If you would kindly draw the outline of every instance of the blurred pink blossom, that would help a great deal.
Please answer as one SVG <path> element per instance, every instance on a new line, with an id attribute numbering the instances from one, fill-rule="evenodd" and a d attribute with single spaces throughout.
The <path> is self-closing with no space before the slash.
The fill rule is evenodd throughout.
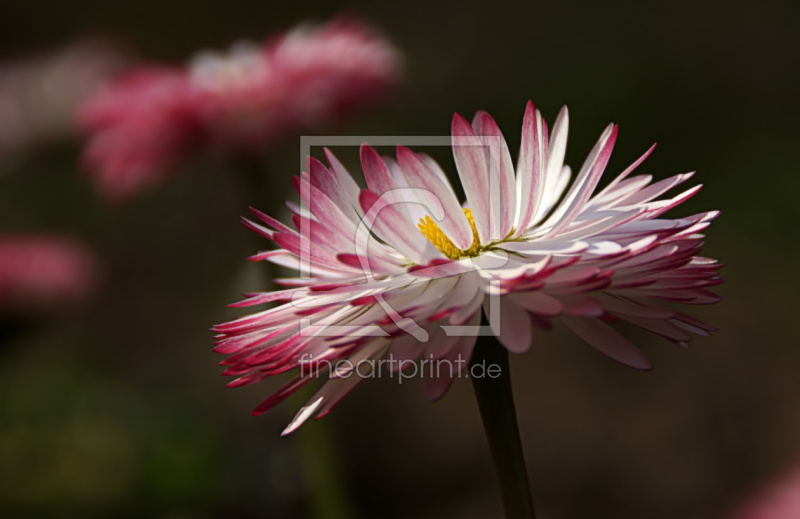
<path id="1" fill-rule="evenodd" d="M 20 235 L 21 236 L 0 236 L 0 310 L 38 310 L 52 308 L 58 305 L 71 304 L 84 298 L 90 292 L 96 281 L 96 261 L 92 254 L 82 245 L 75 241 L 64 237 Z"/>
<path id="2" fill-rule="evenodd" d="M 112 45 L 99 41 L 81 41 L 48 55 L 0 63 L 0 155 L 21 151 L 43 142 L 68 136 L 76 132 L 75 111 L 86 98 L 113 75 L 121 71 L 127 61 L 123 54 Z"/>
<path id="3" fill-rule="evenodd" d="M 161 179 L 197 140 L 200 131 L 191 88 L 182 72 L 164 68 L 143 68 L 125 76 L 88 102 L 81 114 L 82 122 L 91 132 L 91 137 L 84 151 L 83 159 L 89 168 L 100 192 L 110 198 L 120 198 L 136 192 Z"/>
<path id="4" fill-rule="evenodd" d="M 402 66 L 402 55 L 372 28 L 352 20 L 339 19 L 322 26 L 303 26 L 269 39 L 262 44 L 238 43 L 226 53 L 202 52 L 183 67 L 146 67 L 121 78 L 85 103 L 80 119 L 90 138 L 83 160 L 96 179 L 100 193 L 109 198 L 125 198 L 157 182 L 191 153 L 205 149 L 218 150 L 229 154 L 264 153 L 284 137 L 322 128 L 354 109 L 374 102 L 398 82 Z"/>
<path id="5" fill-rule="evenodd" d="M 795 519 L 800 518 L 800 465 L 797 465 L 781 478 L 759 494 L 749 500 L 734 514 L 732 519 Z"/>

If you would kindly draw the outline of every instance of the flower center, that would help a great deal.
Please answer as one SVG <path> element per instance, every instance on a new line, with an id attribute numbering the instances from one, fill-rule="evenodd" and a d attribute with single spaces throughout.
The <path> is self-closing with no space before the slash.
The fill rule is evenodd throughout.
<path id="1" fill-rule="evenodd" d="M 485 250 L 480 243 L 475 223 L 470 209 L 463 209 L 464 213 L 469 221 L 473 235 L 473 241 L 470 247 L 466 250 L 458 249 L 431 218 L 427 216 L 419 221 L 418 228 L 427 239 L 440 251 L 450 259 L 457 260 L 466 257 L 475 257 Z"/>

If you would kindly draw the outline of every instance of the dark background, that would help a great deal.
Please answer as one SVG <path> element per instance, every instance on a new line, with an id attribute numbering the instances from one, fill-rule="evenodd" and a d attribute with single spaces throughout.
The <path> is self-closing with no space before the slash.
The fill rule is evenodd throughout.
<path id="1" fill-rule="evenodd" d="M 511 359 L 521 425 L 536 504 L 543 518 L 727 518 L 738 503 L 800 458 L 800 349 L 797 338 L 797 228 L 800 36 L 798 10 L 791 2 L 539 2 L 520 4 L 484 1 L 323 3 L 216 0 L 1 2 L 0 55 L 50 50 L 87 34 L 119 38 L 144 59 L 180 63 L 201 48 L 223 49 L 241 38 L 257 39 L 305 20 L 323 21 L 344 8 L 380 26 L 407 55 L 406 82 L 389 105 L 333 130 L 344 135 L 447 135 L 453 111 L 469 117 L 479 108 L 491 112 L 516 151 L 524 105 L 532 98 L 551 124 L 562 104 L 569 104 L 572 122 L 567 162 L 578 167 L 608 121 L 620 124 L 620 136 L 608 172 L 619 172 L 657 140 L 659 148 L 640 170 L 660 178 L 694 169 L 705 188 L 671 216 L 721 208 L 723 216 L 710 227 L 705 254 L 724 261 L 723 303 L 692 312 L 721 328 L 712 338 L 698 338 L 687 351 L 645 334 L 633 336 L 657 367 L 642 374 L 609 361 L 564 330 L 537 334 L 531 352 Z M 243 261 L 257 245 L 238 219 L 257 196 L 242 187 L 236 168 L 222 161 L 196 161 L 160 188 L 118 208 L 102 203 L 76 165 L 78 141 L 31 153 L 14 173 L 0 177 L 0 230 L 63 231 L 89 241 L 105 263 L 105 285 L 88 307 L 31 322 L 5 324 L 0 356 L 0 514 L 195 517 L 310 517 L 309 485 L 299 436 L 278 437 L 298 403 L 287 404 L 258 419 L 249 413 L 280 381 L 228 391 L 212 350 L 209 326 L 241 314 L 224 306 L 259 283 Z M 341 479 L 360 518 L 486 518 L 500 515 L 495 480 L 469 383 L 460 380 L 442 401 L 430 405 L 418 380 L 404 386 L 386 380 L 365 382 L 324 421 L 331 431 Z M 270 190 L 290 196 L 290 176 L 298 173 L 299 139 L 292 139 L 270 159 Z"/>

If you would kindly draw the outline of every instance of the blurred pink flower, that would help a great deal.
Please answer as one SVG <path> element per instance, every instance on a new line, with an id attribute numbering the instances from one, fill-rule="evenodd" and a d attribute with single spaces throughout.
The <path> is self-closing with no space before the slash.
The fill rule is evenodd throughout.
<path id="1" fill-rule="evenodd" d="M 793 468 L 778 481 L 761 493 L 749 500 L 737 510 L 731 519 L 795 519 L 800 518 L 800 465 Z"/>
<path id="2" fill-rule="evenodd" d="M 697 193 L 699 185 L 670 198 L 658 198 L 693 176 L 685 173 L 653 183 L 651 175 L 630 175 L 652 149 L 595 194 L 617 138 L 617 127 L 609 124 L 575 177 L 564 163 L 569 117 L 564 107 L 550 134 L 539 112 L 529 103 L 524 116 L 520 153 L 515 172 L 509 149 L 494 119 L 480 111 L 471 124 L 457 114 L 452 123 L 453 155 L 467 201 L 461 204 L 441 167 L 431 158 L 398 145 L 397 160 L 380 157 L 369 145 L 362 146 L 361 159 L 367 190 L 362 190 L 333 154 L 327 153 L 329 168 L 313 158 L 294 184 L 305 207 L 292 206 L 294 229 L 255 210 L 260 223 L 245 221 L 249 228 L 276 243 L 280 248 L 251 257 L 297 270 L 308 264 L 308 276 L 277 280 L 286 290 L 252 294 L 233 306 L 244 307 L 276 302 L 277 306 L 215 327 L 218 353 L 233 355 L 224 361 L 226 375 L 239 377 L 228 385 L 243 386 L 289 370 L 300 373 L 256 408 L 254 415 L 265 412 L 330 367 L 347 361 L 351 371 L 336 370 L 285 430 L 290 433 L 313 415 L 324 416 L 384 359 L 393 372 L 421 358 L 448 363 L 443 369 L 425 373 L 428 397 L 441 398 L 469 360 L 476 340 L 476 330 L 461 327 L 480 324 L 482 310 L 500 343 L 513 353 L 524 353 L 531 347 L 532 325 L 549 330 L 557 318 L 588 343 L 615 360 L 638 369 L 651 368 L 645 354 L 607 323 L 623 320 L 685 347 L 694 335 L 708 335 L 714 328 L 663 303 L 708 304 L 720 299 L 706 288 L 720 283 L 717 261 L 698 256 L 704 237 L 701 233 L 718 214 L 717 210 L 677 219 L 660 218 L 662 214 Z"/>
<path id="3" fill-rule="evenodd" d="M 46 141 L 68 136 L 76 133 L 75 110 L 86 98 L 125 66 L 127 59 L 122 53 L 110 44 L 99 41 L 81 41 L 49 55 L 0 63 L 0 155 L 21 151 Z"/>
<path id="4" fill-rule="evenodd" d="M 67 238 L 51 236 L 0 236 L 0 310 L 41 310 L 71 304 L 84 298 L 91 290 L 96 280 L 96 260 L 88 250 L 77 242 Z"/>
<path id="5" fill-rule="evenodd" d="M 190 153 L 205 149 L 220 150 L 227 153 L 264 153 L 279 140 L 301 132 L 320 129 L 355 108 L 374 102 L 398 81 L 402 64 L 401 54 L 371 28 L 353 21 L 340 19 L 323 26 L 299 28 L 271 39 L 260 45 L 240 43 L 224 54 L 205 52 L 195 56 L 186 67 L 143 69 L 121 79 L 87 102 L 80 118 L 91 139 L 84 158 L 88 168 L 96 176 L 101 193 L 112 198 L 129 196 L 158 181 Z"/>
<path id="6" fill-rule="evenodd" d="M 201 135 L 195 105 L 194 92 L 182 72 L 164 68 L 143 68 L 120 78 L 106 89 L 90 99 L 81 112 L 82 123 L 93 133 L 84 151 L 83 161 L 87 164 L 100 192 L 110 199 L 123 198 L 157 182 L 179 162 Z"/>

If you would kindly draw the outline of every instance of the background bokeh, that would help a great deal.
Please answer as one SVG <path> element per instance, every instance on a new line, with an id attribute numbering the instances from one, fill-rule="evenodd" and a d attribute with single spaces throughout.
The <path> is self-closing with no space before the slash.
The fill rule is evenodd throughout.
<path id="1" fill-rule="evenodd" d="M 561 329 L 536 335 L 531 353 L 511 359 L 521 425 L 537 507 L 542 518 L 727 518 L 740 502 L 800 458 L 800 348 L 797 337 L 798 240 L 800 40 L 798 8 L 790 2 L 586 2 L 576 1 L 515 3 L 468 0 L 330 3 L 229 0 L 2 2 L 0 54 L 5 58 L 53 49 L 86 35 L 116 39 L 144 59 L 179 63 L 199 49 L 224 47 L 241 38 L 257 39 L 305 20 L 320 21 L 347 9 L 380 26 L 407 55 L 406 83 L 385 106 L 332 130 L 341 135 L 447 135 L 452 112 L 490 111 L 516 149 L 525 102 L 532 98 L 550 122 L 566 103 L 573 118 L 567 162 L 577 166 L 609 120 L 620 124 L 620 136 L 609 170 L 620 171 L 657 140 L 659 148 L 640 170 L 660 177 L 695 169 L 704 189 L 671 215 L 721 208 L 723 216 L 711 226 L 705 254 L 724 261 L 723 303 L 694 312 L 721 329 L 684 350 L 645 334 L 635 337 L 657 368 L 642 374 L 614 363 Z M 271 381 L 236 390 L 225 389 L 207 328 L 239 314 L 224 306 L 265 280 L 262 272 L 246 267 L 244 259 L 260 246 L 238 220 L 249 204 L 291 196 L 290 176 L 299 173 L 299 138 L 294 138 L 269 158 L 269 196 L 248 190 L 235 166 L 221 160 L 196 161 L 151 193 L 116 207 L 101 202 L 77 165 L 80 140 L 65 141 L 0 163 L 0 230 L 5 231 L 63 231 L 93 245 L 104 265 L 103 285 L 90 303 L 49 316 L 3 318 L 0 332 L 0 516 L 312 517 L 307 466 L 296 437 L 278 437 L 294 410 L 290 403 L 256 419 L 249 413 L 280 381 Z M 386 380 L 364 383 L 326 419 L 341 476 L 359 518 L 483 518 L 500 516 L 496 485 L 470 385 L 460 380 L 442 401 L 430 405 L 418 380 L 403 386 Z M 279 202 L 261 202 L 267 212 L 280 213 Z M 343 156 L 354 164 L 355 150 L 342 150 Z"/>

